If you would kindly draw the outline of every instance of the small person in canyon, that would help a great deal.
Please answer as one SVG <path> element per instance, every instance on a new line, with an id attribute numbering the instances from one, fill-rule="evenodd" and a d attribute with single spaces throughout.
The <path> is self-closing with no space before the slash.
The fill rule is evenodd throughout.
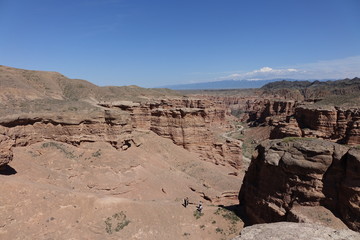
<path id="1" fill-rule="evenodd" d="M 200 213 L 202 213 L 203 208 L 202 203 L 202 201 L 200 201 L 197 207 L 197 211 Z"/>
<path id="2" fill-rule="evenodd" d="M 183 199 L 185 200 L 184 201 L 183 206 L 186 208 L 188 206 L 189 202 L 189 198 L 187 197 Z"/>

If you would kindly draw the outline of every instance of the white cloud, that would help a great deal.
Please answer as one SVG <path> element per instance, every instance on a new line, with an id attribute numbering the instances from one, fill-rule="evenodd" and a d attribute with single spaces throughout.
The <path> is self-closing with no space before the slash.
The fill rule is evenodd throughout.
<path id="1" fill-rule="evenodd" d="M 351 57 L 340 59 L 330 60 L 292 66 L 289 68 L 273 68 L 266 66 L 259 69 L 248 72 L 242 73 L 235 73 L 219 78 L 218 80 L 230 79 L 237 80 L 261 80 L 277 78 L 309 79 L 338 79 L 360 77 L 360 56 Z"/>
<path id="2" fill-rule="evenodd" d="M 270 72 L 274 71 L 272 68 L 268 67 L 264 67 L 259 70 L 257 71 L 262 72 Z"/>
<path id="3" fill-rule="evenodd" d="M 263 68 L 249 72 L 243 73 L 236 73 L 226 76 L 225 76 L 220 79 L 229 79 L 240 80 L 244 79 L 251 80 L 259 80 L 273 78 L 281 77 L 285 76 L 290 73 L 298 72 L 300 70 L 294 69 L 296 68 L 282 69 L 275 69 L 268 67 L 263 67 Z"/>

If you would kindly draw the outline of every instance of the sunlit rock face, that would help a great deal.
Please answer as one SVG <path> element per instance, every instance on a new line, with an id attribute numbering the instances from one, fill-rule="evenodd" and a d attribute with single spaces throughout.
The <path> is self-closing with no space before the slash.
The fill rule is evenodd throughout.
<path id="1" fill-rule="evenodd" d="M 270 137 L 273 139 L 277 139 L 285 137 L 307 137 L 327 139 L 334 142 L 342 143 L 352 145 L 360 144 L 360 112 L 358 108 L 340 108 L 331 106 L 299 105 L 292 101 L 279 101 L 257 100 L 255 101 L 249 102 L 246 119 L 253 125 L 269 125 L 274 127 Z"/>
<path id="2" fill-rule="evenodd" d="M 160 136 L 171 139 L 175 144 L 183 147 L 192 152 L 199 153 L 203 160 L 209 161 L 218 164 L 229 164 L 236 168 L 240 168 L 242 159 L 240 142 L 233 139 L 219 140 L 213 130 L 215 128 L 220 128 L 226 131 L 229 125 L 227 118 L 230 118 L 230 111 L 225 103 L 218 101 L 211 101 L 208 99 L 199 99 L 182 98 L 178 99 L 166 99 L 139 104 L 135 104 L 130 102 L 123 102 L 104 104 L 101 105 L 111 109 L 118 108 L 130 113 L 131 123 L 132 128 L 137 129 L 151 130 Z"/>

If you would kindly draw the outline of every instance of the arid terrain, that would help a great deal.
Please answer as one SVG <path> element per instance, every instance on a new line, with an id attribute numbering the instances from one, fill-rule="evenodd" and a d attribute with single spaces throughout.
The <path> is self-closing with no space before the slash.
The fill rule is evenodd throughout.
<path id="1" fill-rule="evenodd" d="M 146 89 L 135 86 L 119 87 L 99 87 L 84 80 L 70 79 L 56 72 L 31 71 L 0 66 L 0 210 L 0 239 L 231 239 L 239 235 L 244 226 L 260 223 L 286 222 L 317 223 L 316 231 L 339 240 L 331 231 L 339 231 L 345 239 L 357 239 L 360 225 L 360 114 L 358 102 L 359 78 L 330 82 L 285 82 L 269 84 L 260 89 L 199 91 L 176 92 L 168 89 Z M 266 231 L 274 233 L 271 225 L 253 225 L 246 233 Z M 201 200 L 203 207 L 202 213 L 195 209 Z M 185 197 L 189 198 L 190 204 L 184 208 L 183 203 Z M 312 231 L 308 224 L 304 226 L 309 235 Z"/>

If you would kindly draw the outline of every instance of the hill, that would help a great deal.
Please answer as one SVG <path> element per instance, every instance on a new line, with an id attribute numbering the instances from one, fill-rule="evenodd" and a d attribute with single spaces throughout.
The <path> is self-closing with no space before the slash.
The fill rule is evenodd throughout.
<path id="1" fill-rule="evenodd" d="M 273 79 L 269 80 L 228 80 L 209 82 L 198 83 L 186 84 L 171 85 L 163 86 L 163 87 L 175 90 L 188 90 L 209 89 L 232 89 L 255 88 L 259 88 L 266 84 L 274 81 L 278 81 L 280 79 Z"/>
<path id="2" fill-rule="evenodd" d="M 36 71 L 14 68 L 0 65 L 0 113 L 11 114 L 19 112 L 34 112 L 55 110 L 62 111 L 81 109 L 91 109 L 95 103 L 103 101 L 116 100 L 128 100 L 140 102 L 146 101 L 150 98 L 163 98 L 167 96 L 178 96 L 180 93 L 167 89 L 147 89 L 136 86 L 124 86 L 120 87 L 114 86 L 100 87 L 85 80 L 75 79 L 70 79 L 60 73 L 47 71 Z"/>
<path id="3" fill-rule="evenodd" d="M 355 78 L 351 79 L 347 79 L 332 81 L 284 81 L 286 80 L 269 83 L 263 86 L 261 90 L 266 94 L 280 95 L 288 98 L 292 98 L 309 101 L 314 101 L 318 103 L 318 104 L 335 105 L 339 106 L 342 105 L 350 106 L 358 104 L 359 100 L 360 82 L 360 78 Z"/>

